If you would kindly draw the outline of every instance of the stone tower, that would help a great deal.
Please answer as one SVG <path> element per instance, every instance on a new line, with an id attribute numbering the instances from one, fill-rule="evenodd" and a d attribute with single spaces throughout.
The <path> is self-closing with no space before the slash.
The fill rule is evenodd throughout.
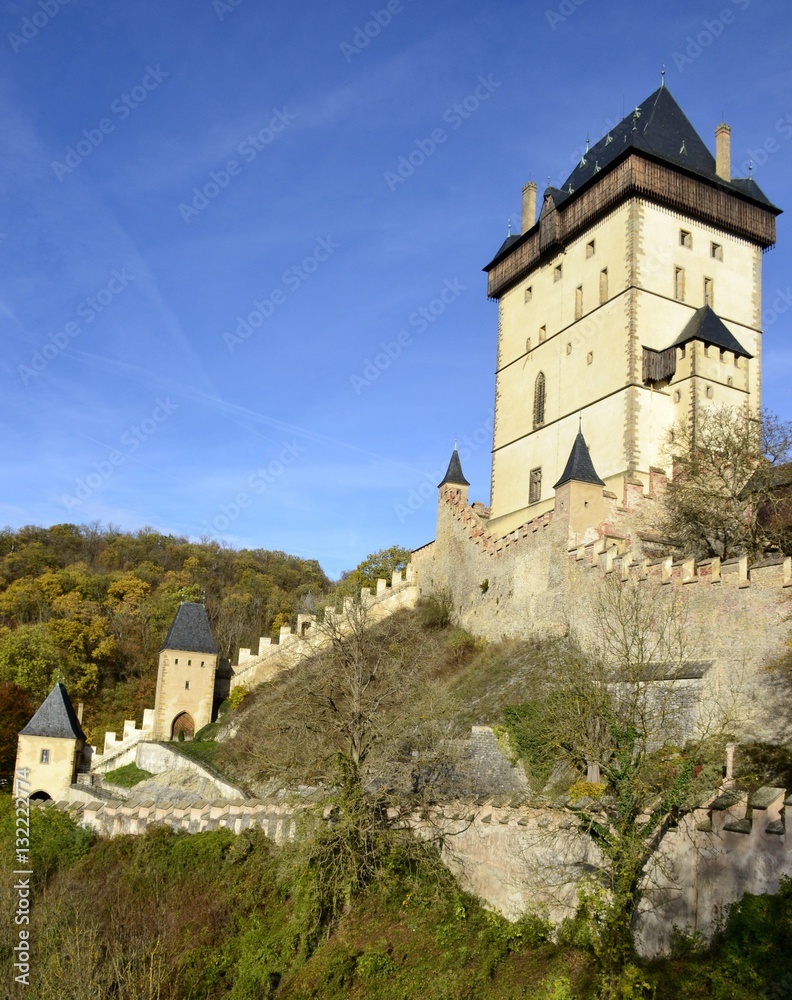
<path id="1" fill-rule="evenodd" d="M 586 152 L 561 188 L 547 188 L 535 222 L 535 185 L 524 188 L 522 235 L 509 237 L 488 266 L 488 294 L 499 302 L 499 319 L 490 529 L 501 534 L 554 506 L 553 486 L 562 474 L 582 413 L 594 463 L 607 488 L 621 496 L 624 480 L 647 479 L 651 467 L 668 468 L 663 449 L 670 428 L 679 420 L 695 420 L 702 407 L 721 404 L 759 408 L 761 387 L 761 254 L 775 242 L 775 219 L 778 213 L 753 180 L 730 177 L 730 127 L 721 124 L 716 131 L 716 156 L 712 155 L 664 85 Z"/>
<path id="2" fill-rule="evenodd" d="M 217 650 L 204 604 L 184 601 L 179 608 L 160 652 L 154 715 L 154 739 L 163 740 L 190 738 L 200 729 L 212 720 L 217 662 Z"/>
<path id="3" fill-rule="evenodd" d="M 64 685 L 58 682 L 29 722 L 19 734 L 16 764 L 16 771 L 27 769 L 28 773 L 27 779 L 31 798 L 62 800 L 68 799 L 71 784 L 75 782 L 78 767 L 87 741 Z"/>

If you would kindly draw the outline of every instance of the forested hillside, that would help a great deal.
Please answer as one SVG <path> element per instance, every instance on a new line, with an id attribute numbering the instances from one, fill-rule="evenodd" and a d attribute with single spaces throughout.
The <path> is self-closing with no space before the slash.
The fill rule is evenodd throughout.
<path id="1" fill-rule="evenodd" d="M 66 684 L 74 702 L 85 702 L 84 727 L 91 741 L 102 740 L 105 728 L 120 729 L 125 718 L 140 717 L 144 708 L 153 706 L 158 650 L 181 600 L 204 600 L 221 656 L 233 658 L 239 646 L 256 646 L 260 635 L 276 634 L 281 625 L 289 624 L 308 595 L 319 599 L 334 588 L 317 562 L 274 551 L 229 549 L 212 540 L 197 543 L 144 528 L 131 534 L 109 527 L 62 524 L 48 528 L 30 527 L 0 532 L 0 683 L 18 685 L 34 705 L 40 702 L 58 678 Z"/>

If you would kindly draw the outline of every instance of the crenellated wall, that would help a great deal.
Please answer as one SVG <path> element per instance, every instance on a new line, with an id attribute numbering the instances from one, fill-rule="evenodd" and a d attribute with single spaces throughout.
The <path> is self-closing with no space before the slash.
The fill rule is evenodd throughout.
<path id="1" fill-rule="evenodd" d="M 760 788 L 750 797 L 731 791 L 722 792 L 666 833 L 655 858 L 659 863 L 651 868 L 651 883 L 640 909 L 636 930 L 637 950 L 649 957 L 669 951 L 675 925 L 711 937 L 728 906 L 748 892 L 757 894 L 777 892 L 782 877 L 792 876 L 792 853 L 785 820 L 792 801 L 783 788 Z M 555 924 L 575 913 L 578 886 L 582 872 L 599 861 L 595 847 L 579 829 L 574 804 L 532 805 L 520 791 L 493 798 L 447 802 L 428 811 L 391 811 L 391 818 L 422 837 L 444 835 L 444 858 L 464 886 L 512 920 L 531 907 L 543 909 Z M 104 837 L 144 834 L 150 826 L 162 825 L 191 834 L 226 828 L 237 834 L 255 827 L 279 844 L 299 835 L 301 817 L 323 805 L 320 791 L 312 794 L 267 800 L 234 798 L 190 800 L 151 799 L 45 803 L 40 807 L 66 810 L 74 820 Z M 320 815 L 329 823 L 336 814 L 325 804 Z"/>
<path id="2" fill-rule="evenodd" d="M 690 661 L 706 664 L 703 674 L 696 680 L 700 712 L 709 714 L 728 700 L 742 737 L 780 743 L 792 738 L 792 716 L 781 678 L 768 669 L 784 655 L 792 632 L 792 558 L 775 557 L 751 564 L 745 559 L 695 561 L 656 556 L 661 543 L 650 533 L 656 499 L 664 492 L 665 476 L 654 472 L 647 487 L 637 480 L 626 482 L 620 503 L 613 494 L 603 491 L 608 516 L 583 531 L 571 531 L 569 511 L 574 505 L 562 488 L 557 491 L 557 506 L 501 536 L 492 532 L 482 504 L 468 504 L 464 490 L 446 488 L 439 494 L 437 540 L 412 554 L 421 594 L 449 592 L 459 625 L 490 640 L 559 633 L 572 626 L 584 642 L 595 640 L 597 596 L 605 579 L 635 580 L 666 613 L 682 615 Z"/>
<path id="3" fill-rule="evenodd" d="M 278 643 L 272 643 L 269 637 L 261 637 L 258 653 L 254 654 L 247 648 L 240 649 L 238 660 L 231 683 L 231 689 L 242 685 L 250 689 L 270 679 L 282 670 L 291 669 L 304 658 L 327 645 L 329 640 L 313 615 L 302 614 L 298 616 L 296 631 L 286 627 L 281 628 Z M 369 611 L 369 621 L 373 624 L 401 609 L 414 607 L 419 595 L 416 579 L 412 567 L 408 566 L 405 572 L 397 571 L 393 573 L 390 583 L 383 579 L 378 580 L 374 592 L 369 588 L 361 588 L 361 600 Z M 343 629 L 343 614 L 338 617 L 339 624 Z M 351 598 L 345 598 L 345 607 L 351 603 Z M 324 616 L 332 615 L 332 611 L 327 609 Z"/>

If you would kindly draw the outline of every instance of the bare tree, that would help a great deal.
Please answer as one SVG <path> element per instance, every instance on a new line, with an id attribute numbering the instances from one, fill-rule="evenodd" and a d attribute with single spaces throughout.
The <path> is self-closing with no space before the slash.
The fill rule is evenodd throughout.
<path id="1" fill-rule="evenodd" d="M 685 602 L 677 591 L 668 592 L 663 599 L 637 581 L 624 582 L 611 577 L 604 581 L 592 606 L 589 643 L 571 631 L 564 639 L 548 643 L 546 681 L 529 717 L 532 730 L 525 744 L 533 747 L 538 763 L 561 764 L 590 780 L 575 784 L 570 807 L 577 817 L 577 829 L 592 849 L 581 853 L 579 840 L 560 847 L 560 870 L 568 864 L 586 873 L 580 884 L 581 912 L 605 972 L 604 996 L 611 996 L 633 952 L 632 931 L 639 902 L 655 884 L 657 848 L 666 830 L 719 783 L 724 746 L 734 724 L 738 693 L 733 692 L 731 704 L 701 712 L 685 698 L 685 678 L 700 673 Z M 556 881 L 568 883 L 572 873 L 567 869 Z"/>
<path id="2" fill-rule="evenodd" d="M 716 556 L 726 558 L 747 553 L 757 557 L 767 546 L 785 549 L 792 541 L 792 497 L 784 495 L 782 470 L 792 457 L 792 424 L 766 411 L 757 416 L 746 409 L 730 407 L 713 407 L 702 412 L 694 423 L 680 423 L 670 434 L 666 447 L 674 472 L 665 497 L 662 527 L 670 539 L 687 554 L 703 557 Z"/>

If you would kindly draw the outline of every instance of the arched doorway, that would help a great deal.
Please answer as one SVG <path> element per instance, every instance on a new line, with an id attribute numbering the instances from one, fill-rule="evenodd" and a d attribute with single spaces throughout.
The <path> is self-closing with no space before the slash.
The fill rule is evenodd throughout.
<path id="1" fill-rule="evenodd" d="M 173 720 L 171 740 L 184 740 L 193 738 L 195 731 L 195 724 L 193 719 L 190 714 L 186 712 L 182 712 Z"/>
<path id="2" fill-rule="evenodd" d="M 29 798 L 36 801 L 46 801 L 51 800 L 52 797 L 46 792 L 42 790 L 39 790 L 30 795 Z"/>

